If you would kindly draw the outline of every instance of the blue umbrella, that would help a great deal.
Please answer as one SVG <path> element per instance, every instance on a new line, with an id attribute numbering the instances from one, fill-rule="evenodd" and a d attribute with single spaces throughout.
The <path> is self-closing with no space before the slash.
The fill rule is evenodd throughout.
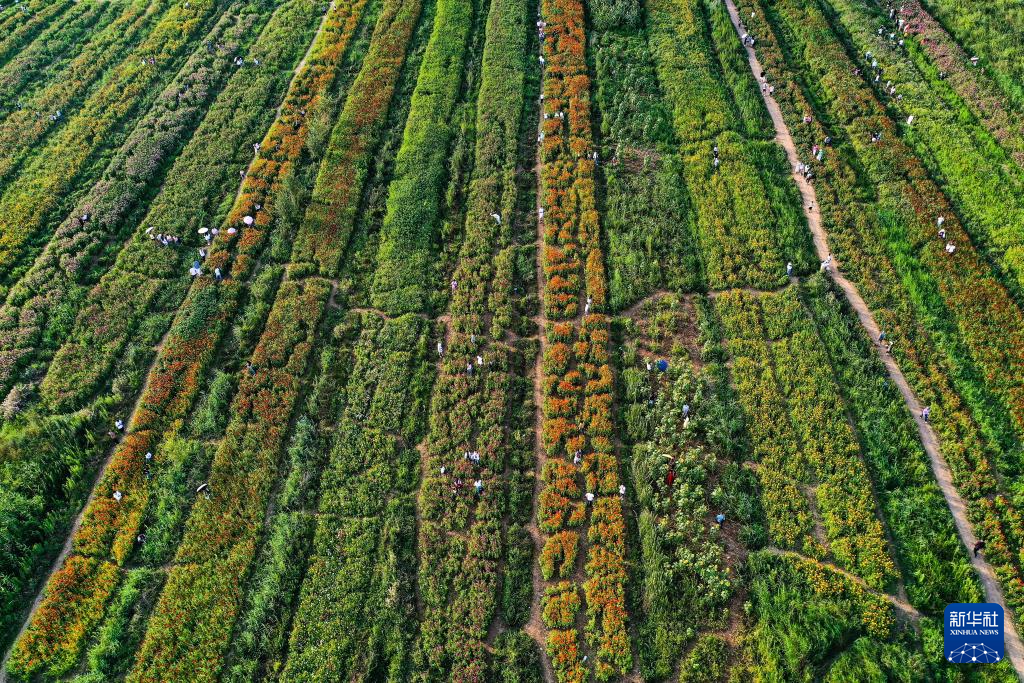
<path id="1" fill-rule="evenodd" d="M 193 268 L 197 268 L 196 269 L 200 268 L 200 262 L 197 260 L 193 262 Z"/>
<path id="2" fill-rule="evenodd" d="M 657 367 L 660 372 L 666 372 L 668 368 L 668 363 L 665 359 L 661 359 L 656 362 Z"/>

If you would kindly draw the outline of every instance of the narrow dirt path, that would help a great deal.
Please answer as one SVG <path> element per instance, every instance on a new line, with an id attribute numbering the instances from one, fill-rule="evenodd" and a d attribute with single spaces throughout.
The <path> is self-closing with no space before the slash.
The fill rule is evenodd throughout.
<path id="1" fill-rule="evenodd" d="M 891 379 L 898 388 L 914 420 L 923 445 L 929 457 L 934 475 L 952 514 L 961 540 L 968 549 L 972 549 L 977 540 L 967 516 L 966 506 L 953 483 L 950 470 L 940 452 L 938 440 L 930 425 L 921 416 L 922 407 L 894 359 L 879 349 L 879 354 Z M 826 232 L 823 228 L 814 187 L 795 171 L 793 176 L 801 194 L 804 205 L 812 207 L 807 212 L 808 223 L 818 256 L 823 260 L 830 256 Z M 839 286 L 871 339 L 878 339 L 880 328 L 854 284 L 842 275 L 839 262 L 833 261 L 833 279 Z M 777 135 L 776 139 L 785 151 L 791 167 L 795 168 L 799 160 L 795 146 L 778 105 L 770 94 L 762 91 L 762 97 L 772 119 Z M 1009 614 L 1000 585 L 990 565 L 981 557 L 975 557 L 971 554 L 971 562 L 982 584 L 987 601 L 1000 604 Z M 1020 680 L 1024 681 L 1024 646 L 1011 619 L 1005 619 L 1005 650 Z M 745 46 L 749 65 L 755 77 L 763 71 L 753 47 Z M 741 22 L 734 0 L 724 0 L 737 33 L 742 34 Z"/>
<path id="2" fill-rule="evenodd" d="M 907 617 L 916 623 L 924 616 L 919 611 L 903 598 L 879 591 L 869 586 L 863 579 L 832 563 L 819 561 L 796 552 L 772 547 L 768 547 L 761 551 L 777 556 L 794 558 L 803 561 L 820 565 L 843 576 L 863 588 L 869 593 L 886 600 Z"/>
<path id="3" fill-rule="evenodd" d="M 544 307 L 544 222 L 540 214 L 543 191 L 541 183 L 541 146 L 537 144 L 534 171 L 536 182 L 536 196 L 535 209 L 537 217 L 535 266 L 539 311 L 534 319 L 539 346 L 533 371 L 533 396 L 535 420 L 534 426 L 535 436 L 534 450 L 535 454 L 534 489 L 530 522 L 526 527 L 535 548 L 535 556 L 532 566 L 532 594 L 530 617 L 523 630 L 534 640 L 539 650 L 543 676 L 546 683 L 554 683 L 555 679 L 552 665 L 547 653 L 547 628 L 543 622 L 541 601 L 544 589 L 544 582 L 540 568 L 540 558 L 544 545 L 544 540 L 537 522 L 540 496 L 543 488 L 543 472 L 548 458 L 542 444 L 543 420 L 542 412 L 543 402 L 542 380 L 543 360 L 547 346 L 546 328 L 548 323 Z M 537 132 L 539 136 L 543 123 L 543 117 L 538 113 Z M 543 106 L 542 101 L 538 100 L 537 105 L 540 110 Z"/>

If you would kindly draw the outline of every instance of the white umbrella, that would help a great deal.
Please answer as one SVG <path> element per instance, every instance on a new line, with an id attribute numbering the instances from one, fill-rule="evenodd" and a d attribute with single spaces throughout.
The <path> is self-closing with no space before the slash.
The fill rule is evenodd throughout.
<path id="1" fill-rule="evenodd" d="M 254 222 L 254 218 L 248 215 L 243 218 L 243 223 L 247 225 L 247 226 L 251 226 Z"/>
<path id="2" fill-rule="evenodd" d="M 203 235 L 208 233 L 209 229 L 205 227 L 198 229 L 198 234 L 199 234 Z"/>
<path id="3" fill-rule="evenodd" d="M 228 229 L 227 232 L 229 235 L 233 235 L 237 233 L 237 229 L 233 227 L 232 227 Z"/>

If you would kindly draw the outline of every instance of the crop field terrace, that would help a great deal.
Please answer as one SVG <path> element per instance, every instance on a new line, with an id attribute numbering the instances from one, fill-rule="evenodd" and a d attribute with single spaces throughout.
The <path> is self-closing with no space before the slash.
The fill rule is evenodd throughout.
<path id="1" fill-rule="evenodd" d="M 0 7 L 0 683 L 209 683 L 359 681 L 501 683 L 828 681 L 1024 681 L 1024 146 L 1024 16 L 1013 0 L 126 0 L 19 0 Z M 997 602 L 1006 610 L 1005 657 L 996 664 L 952 664 L 943 646 L 946 605 Z"/>

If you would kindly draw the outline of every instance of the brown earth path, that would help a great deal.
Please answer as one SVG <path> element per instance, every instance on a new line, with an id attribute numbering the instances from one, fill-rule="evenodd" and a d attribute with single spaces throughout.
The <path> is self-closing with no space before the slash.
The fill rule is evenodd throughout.
<path id="1" fill-rule="evenodd" d="M 953 483 L 949 467 L 940 452 L 938 440 L 929 423 L 924 420 L 921 414 L 922 407 L 896 362 L 889 354 L 879 351 L 889 376 L 898 388 L 914 420 L 923 445 L 929 457 L 934 475 L 953 516 L 958 533 L 964 545 L 970 550 L 978 540 L 967 517 L 966 506 Z M 826 233 L 822 225 L 814 187 L 795 171 L 793 175 L 805 205 L 811 207 L 807 212 L 808 223 L 818 255 L 823 261 L 830 256 Z M 832 278 L 839 286 L 871 339 L 879 339 L 880 328 L 854 284 L 843 276 L 838 262 L 832 261 Z M 777 134 L 776 139 L 785 151 L 791 167 L 795 168 L 799 160 L 793 140 L 778 105 L 770 94 L 762 91 L 762 97 L 768 110 Z M 981 557 L 971 555 L 971 562 L 982 584 L 986 598 L 990 602 L 999 604 L 1009 613 L 998 581 L 990 565 Z M 1005 653 L 1010 659 L 1019 679 L 1024 682 L 1024 648 L 1012 620 L 1007 619 L 1004 626 Z M 740 36 L 744 32 L 734 0 L 725 0 L 734 28 Z M 753 47 L 745 46 L 749 65 L 755 77 L 763 71 Z"/>

